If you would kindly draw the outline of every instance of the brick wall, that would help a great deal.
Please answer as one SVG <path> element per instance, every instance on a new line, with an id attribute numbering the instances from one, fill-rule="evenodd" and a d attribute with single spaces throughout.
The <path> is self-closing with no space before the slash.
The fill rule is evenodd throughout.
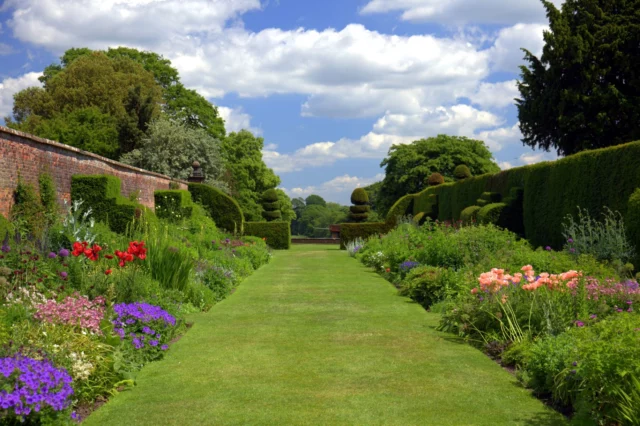
<path id="1" fill-rule="evenodd" d="M 135 191 L 140 190 L 139 201 L 146 206 L 154 208 L 154 190 L 168 189 L 172 179 L 166 176 L 123 164 L 76 148 L 0 126 L 0 213 L 7 218 L 13 204 L 13 195 L 19 175 L 23 181 L 33 184 L 38 189 L 38 175 L 43 172 L 50 173 L 56 184 L 59 202 L 70 199 L 71 176 L 77 174 L 107 174 L 119 177 L 122 182 L 121 193 L 126 196 Z M 187 183 L 183 181 L 176 181 L 182 190 L 187 188 Z"/>

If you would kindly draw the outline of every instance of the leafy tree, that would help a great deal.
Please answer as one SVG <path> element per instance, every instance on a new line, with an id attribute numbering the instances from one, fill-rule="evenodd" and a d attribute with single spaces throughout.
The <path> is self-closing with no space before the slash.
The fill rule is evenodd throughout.
<path id="1" fill-rule="evenodd" d="M 86 149 L 96 148 L 99 153 L 116 159 L 119 153 L 134 149 L 146 130 L 148 122 L 160 113 L 161 88 L 157 85 L 152 74 L 144 70 L 141 65 L 127 58 L 111 59 L 102 53 L 94 52 L 90 54 L 83 54 L 74 59 L 69 59 L 69 65 L 56 72 L 49 70 L 49 77 L 44 88 L 28 88 L 16 94 L 14 98 L 13 119 L 7 118 L 8 125 L 16 129 L 59 140 Z"/>
<path id="2" fill-rule="evenodd" d="M 264 144 L 263 138 L 257 137 L 247 130 L 243 130 L 239 132 L 230 134 L 221 142 L 222 154 L 227 172 L 224 178 L 230 189 L 230 193 L 239 203 L 247 221 L 261 221 L 260 195 L 268 189 L 274 188 L 280 184 L 280 178 L 263 162 L 262 151 Z"/>
<path id="3" fill-rule="evenodd" d="M 367 192 L 369 196 L 369 202 L 371 207 L 371 211 L 370 218 L 373 213 L 377 212 L 377 205 L 376 201 L 378 197 L 379 192 L 382 185 L 382 181 L 380 181 L 363 188 Z"/>
<path id="4" fill-rule="evenodd" d="M 348 213 L 348 208 L 335 203 L 329 202 L 324 205 L 318 204 L 307 205 L 301 216 L 297 221 L 298 222 L 296 234 L 319 238 L 330 236 L 329 226 L 333 224 L 342 223 L 346 221 Z"/>
<path id="5" fill-rule="evenodd" d="M 640 30 L 640 0 L 573 0 L 565 2 L 560 11 L 550 1 L 543 1 L 550 23 L 550 29 L 544 33 L 545 45 L 540 59 L 523 48 L 528 66 L 521 66 L 521 81 L 517 84 L 522 98 L 516 100 L 524 145 L 546 150 L 555 149 L 559 155 L 569 155 L 583 150 L 615 145 L 640 139 Z"/>
<path id="6" fill-rule="evenodd" d="M 305 204 L 306 206 L 315 205 L 326 206 L 326 202 L 322 197 L 318 195 L 313 194 L 308 196 L 305 200 Z"/>
<path id="7" fill-rule="evenodd" d="M 428 177 L 435 172 L 439 172 L 449 181 L 453 181 L 453 171 L 458 164 L 465 164 L 469 168 L 473 175 L 498 172 L 500 170 L 486 145 L 481 141 L 459 136 L 438 135 L 427 139 L 421 139 L 405 145 L 394 145 L 390 148 L 388 156 L 381 162 L 381 167 L 385 167 L 386 175 L 380 187 L 376 202 L 376 206 L 379 214 L 384 217 L 391 206 L 401 197 L 407 194 L 418 192 L 426 188 Z"/>
<path id="8" fill-rule="evenodd" d="M 195 129 L 187 127 L 184 123 L 173 121 L 165 116 L 152 122 L 149 126 L 148 136 L 143 138 L 140 147 L 122 156 L 120 160 L 125 163 L 176 178 L 186 180 L 192 172 L 192 164 L 195 160 L 199 162 L 206 176 L 206 183 L 226 189 L 220 180 L 223 173 L 223 164 L 220 153 L 220 141 L 212 137 L 203 129 Z"/>

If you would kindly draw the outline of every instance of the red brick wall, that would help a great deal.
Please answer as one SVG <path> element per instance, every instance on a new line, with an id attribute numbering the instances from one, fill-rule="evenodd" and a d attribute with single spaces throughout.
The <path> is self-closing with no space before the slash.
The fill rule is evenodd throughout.
<path id="1" fill-rule="evenodd" d="M 166 176 L 129 166 L 79 149 L 0 126 L 0 213 L 7 218 L 13 203 L 13 195 L 19 175 L 23 181 L 33 184 L 38 189 L 38 175 L 43 172 L 49 172 L 55 181 L 60 203 L 70 199 L 71 176 L 77 174 L 107 174 L 119 177 L 122 182 L 121 192 L 125 196 L 140 189 L 139 201 L 149 207 L 154 208 L 154 190 L 168 189 L 172 179 Z M 187 188 L 187 183 L 183 181 L 176 181 L 182 190 Z"/>

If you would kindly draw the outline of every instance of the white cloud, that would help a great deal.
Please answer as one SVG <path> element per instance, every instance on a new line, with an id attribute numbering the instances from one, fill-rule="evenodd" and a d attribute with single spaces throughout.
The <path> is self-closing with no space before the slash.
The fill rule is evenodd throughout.
<path id="1" fill-rule="evenodd" d="M 255 135 L 262 135 L 262 129 L 254 127 L 251 126 L 251 116 L 243 111 L 242 107 L 232 108 L 220 106 L 217 107 L 221 118 L 225 121 L 225 128 L 227 133 L 236 132 L 243 130 L 249 130 Z"/>
<path id="2" fill-rule="evenodd" d="M 60 0 L 6 0 L 2 8 L 14 10 L 12 18 L 7 23 L 13 30 L 14 36 L 23 41 L 30 42 L 60 52 L 73 46 L 87 46 L 93 48 L 101 48 L 120 45 L 153 47 L 157 46 L 159 41 L 167 41 L 175 38 L 185 40 L 203 33 L 219 33 L 228 21 L 247 11 L 261 8 L 259 0 Z"/>
<path id="3" fill-rule="evenodd" d="M 484 141 L 490 149 L 494 152 L 502 150 L 506 146 L 520 145 L 521 143 L 522 135 L 519 127 L 519 123 L 517 123 L 510 127 L 503 127 L 495 129 L 483 131 L 476 134 L 477 138 Z"/>
<path id="4" fill-rule="evenodd" d="M 478 23 L 483 24 L 511 24 L 515 22 L 546 22 L 545 10 L 540 0 L 446 0 L 371 0 L 360 10 L 362 14 L 401 12 L 401 19 L 406 21 L 429 22 L 452 24 Z M 562 0 L 551 0 L 557 6 L 562 5 Z"/>
<path id="5" fill-rule="evenodd" d="M 501 162 L 498 164 L 499 166 L 502 170 L 506 170 L 510 169 L 514 167 L 511 162 L 505 161 L 503 162 Z"/>
<path id="6" fill-rule="evenodd" d="M 519 160 L 523 165 L 529 165 L 545 161 L 552 161 L 558 158 L 557 154 L 553 152 L 531 152 L 520 155 Z"/>
<path id="7" fill-rule="evenodd" d="M 14 51 L 13 48 L 9 45 L 4 43 L 0 43 L 0 55 L 6 55 L 10 54 L 15 52 Z"/>
<path id="8" fill-rule="evenodd" d="M 505 71 L 519 73 L 519 66 L 527 64 L 523 60 L 525 53 L 520 49 L 525 48 L 535 55 L 539 57 L 544 46 L 543 31 L 549 28 L 545 25 L 539 24 L 519 24 L 500 30 L 493 46 L 487 50 L 489 56 L 492 64 L 492 70 L 497 71 Z"/>
<path id="9" fill-rule="evenodd" d="M 484 108 L 502 108 L 515 104 L 514 99 L 520 96 L 520 94 L 515 80 L 496 83 L 481 83 L 476 92 L 469 97 L 473 104 L 478 105 Z"/>
<path id="10" fill-rule="evenodd" d="M 344 202 L 345 197 L 348 197 L 355 188 L 364 187 L 384 179 L 384 174 L 380 173 L 375 176 L 367 178 L 352 176 L 346 174 L 342 176 L 338 176 L 319 185 L 303 187 L 297 187 L 289 189 L 282 188 L 291 198 L 301 197 L 305 198 L 312 194 L 317 194 L 328 200 L 339 202 Z"/>
<path id="11" fill-rule="evenodd" d="M 13 106 L 13 95 L 18 92 L 28 87 L 35 86 L 40 86 L 41 84 L 38 80 L 42 73 L 31 72 L 16 78 L 8 78 L 0 82 L 0 119 L 11 114 Z"/>
<path id="12" fill-rule="evenodd" d="M 369 158 L 380 159 L 384 158 L 393 144 L 409 143 L 415 140 L 444 133 L 454 135 L 474 137 L 484 129 L 494 128 L 503 124 L 503 120 L 494 114 L 476 109 L 467 105 L 456 105 L 451 107 L 425 108 L 420 113 L 408 115 L 387 113 L 374 124 L 372 131 L 358 139 L 342 139 L 335 142 L 321 142 L 308 145 L 289 154 L 280 153 L 274 150 L 263 150 L 263 159 L 277 173 L 299 171 L 309 167 L 318 167 L 332 164 L 338 160 L 356 158 Z M 487 137 L 492 136 L 494 140 L 492 148 L 500 150 L 502 142 L 507 138 L 500 129 L 486 132 Z"/>

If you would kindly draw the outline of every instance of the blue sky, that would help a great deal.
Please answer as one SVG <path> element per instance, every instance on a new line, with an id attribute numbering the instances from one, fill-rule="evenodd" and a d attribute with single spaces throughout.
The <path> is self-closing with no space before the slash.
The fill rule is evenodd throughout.
<path id="1" fill-rule="evenodd" d="M 555 158 L 553 153 L 536 152 L 522 146 L 513 98 L 519 96 L 515 85 L 524 47 L 539 55 L 547 19 L 539 0 L 322 0 L 46 0 L 5 0 L 0 9 L 0 117 L 10 113 L 13 93 L 37 83 L 38 74 L 70 47 L 107 48 L 122 45 L 159 52 L 171 60 L 180 72 L 184 83 L 200 92 L 219 107 L 230 131 L 246 128 L 265 138 L 264 160 L 282 177 L 282 187 L 293 197 L 318 193 L 327 199 L 347 204 L 351 190 L 381 180 L 383 170 L 378 167 L 391 145 L 443 133 L 478 138 L 487 143 L 501 167 L 507 168 Z"/>

